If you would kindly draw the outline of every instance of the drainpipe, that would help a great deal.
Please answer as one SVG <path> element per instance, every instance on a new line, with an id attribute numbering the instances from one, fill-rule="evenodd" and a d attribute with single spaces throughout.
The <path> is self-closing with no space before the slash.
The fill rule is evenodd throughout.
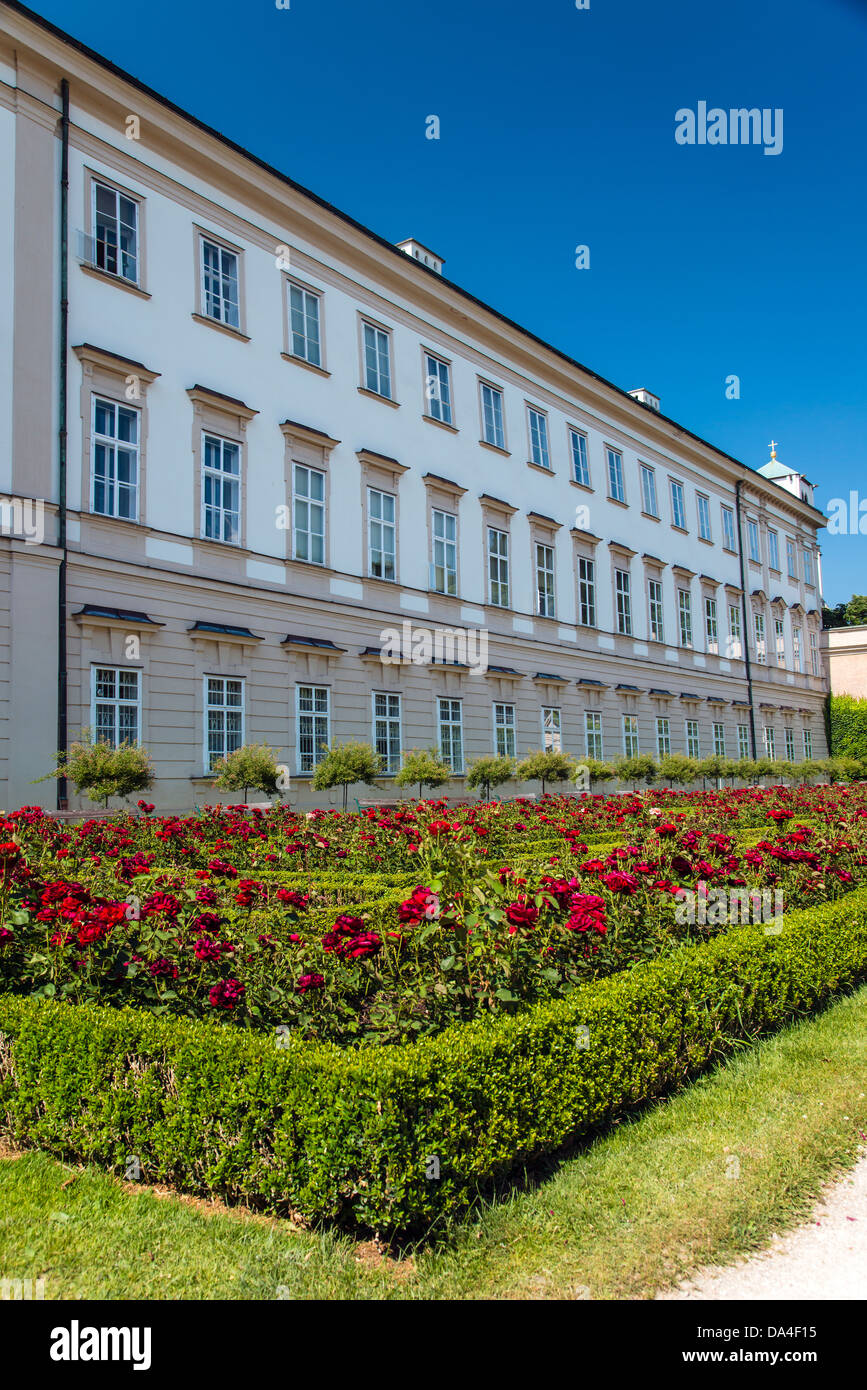
<path id="1" fill-rule="evenodd" d="M 757 749 L 749 643 L 750 629 L 748 622 L 746 580 L 743 547 L 741 500 L 742 479 L 737 479 L 736 484 L 736 506 L 738 550 L 742 597 L 743 648 L 748 699 L 752 756 L 754 761 L 757 756 Z"/>
<path id="2" fill-rule="evenodd" d="M 58 613 L 57 618 L 58 642 L 57 742 L 60 755 L 65 756 L 68 746 L 67 690 L 68 682 L 67 649 L 67 427 L 68 289 L 68 176 L 69 154 L 69 84 L 64 78 L 61 82 L 62 113 L 61 122 L 60 237 L 60 325 L 58 395 L 59 405 L 58 457 L 58 544 L 61 554 L 58 578 Z M 66 810 L 68 803 L 67 778 L 57 778 L 57 810 Z"/>

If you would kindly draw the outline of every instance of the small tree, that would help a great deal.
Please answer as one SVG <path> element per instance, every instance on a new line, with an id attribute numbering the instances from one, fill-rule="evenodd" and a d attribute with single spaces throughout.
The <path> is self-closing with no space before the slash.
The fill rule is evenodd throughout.
<path id="1" fill-rule="evenodd" d="M 725 774 L 725 769 L 728 761 L 720 754 L 714 754 L 700 760 L 697 764 L 697 775 L 703 779 L 703 784 L 709 779 L 721 779 Z"/>
<path id="2" fill-rule="evenodd" d="M 567 781 L 573 776 L 575 768 L 574 760 L 567 754 L 553 749 L 530 751 L 517 765 L 516 773 L 518 778 L 523 781 L 537 780 L 541 782 L 542 793 L 544 797 L 547 783 Z"/>
<path id="3" fill-rule="evenodd" d="M 661 757 L 659 765 L 659 771 L 661 778 L 673 785 L 687 786 L 695 780 L 698 774 L 698 765 L 695 759 L 679 753 L 670 753 Z"/>
<path id="4" fill-rule="evenodd" d="M 482 756 L 470 765 L 465 785 L 471 789 L 481 787 L 481 799 L 487 801 L 491 800 L 491 789 L 507 782 L 515 776 L 515 765 L 513 759 L 503 756 Z"/>
<path id="5" fill-rule="evenodd" d="M 655 761 L 649 754 L 639 754 L 619 759 L 614 766 L 615 775 L 623 782 L 633 782 L 633 790 L 637 790 L 637 783 L 642 780 L 649 785 L 657 778 L 659 770 Z"/>
<path id="6" fill-rule="evenodd" d="M 418 785 L 420 800 L 424 786 L 434 788 L 444 784 L 451 780 L 453 773 L 449 765 L 443 761 L 437 749 L 432 748 L 427 750 L 412 749 L 406 754 L 402 767 L 394 779 L 397 786 L 407 786 Z"/>
<path id="7" fill-rule="evenodd" d="M 587 774 L 591 787 L 595 784 L 612 780 L 616 776 L 612 764 L 593 758 L 589 758 L 582 764 L 587 770 Z"/>
<path id="8" fill-rule="evenodd" d="M 279 771 L 276 754 L 267 744 L 245 744 L 217 761 L 212 769 L 214 785 L 222 790 L 235 792 L 243 791 L 245 805 L 249 789 L 259 790 L 268 797 L 276 794 Z"/>
<path id="9" fill-rule="evenodd" d="M 329 748 L 324 759 L 316 766 L 313 778 L 313 787 L 319 790 L 341 785 L 343 789 L 343 809 L 346 810 L 349 786 L 361 782 L 367 785 L 373 785 L 378 774 L 382 771 L 383 759 L 371 746 L 362 742 L 350 741 L 342 745 L 336 743 Z"/>
<path id="10" fill-rule="evenodd" d="M 155 779 L 155 773 L 147 750 L 137 744 L 125 741 L 115 746 L 104 740 L 94 741 L 90 730 L 83 730 L 80 741 L 73 743 L 66 754 L 57 752 L 57 769 L 37 781 L 63 777 L 70 780 L 78 791 L 94 802 L 102 801 L 106 809 L 111 796 L 123 799 L 150 789 Z"/>

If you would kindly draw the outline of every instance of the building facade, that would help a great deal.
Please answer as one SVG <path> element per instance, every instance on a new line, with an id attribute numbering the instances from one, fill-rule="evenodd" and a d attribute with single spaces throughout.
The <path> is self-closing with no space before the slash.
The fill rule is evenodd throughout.
<path id="1" fill-rule="evenodd" d="M 776 462 L 754 471 L 666 418 L 649 391 L 623 392 L 450 283 L 440 258 L 417 241 L 392 246 L 20 7 L 0 3 L 0 265 L 9 331 L 0 340 L 3 644 L 4 732 L 0 752 L 3 804 L 54 803 L 54 784 L 33 782 L 51 769 L 60 706 L 71 738 L 90 727 L 100 738 L 141 740 L 157 764 L 156 804 L 174 810 L 218 799 L 207 778 L 213 760 L 242 742 L 270 742 L 286 765 L 296 805 L 334 804 L 309 786 L 323 744 L 352 738 L 375 744 L 393 775 L 405 749 L 438 745 L 456 772 L 445 792 L 457 796 L 469 760 L 555 745 L 583 758 L 674 751 L 800 758 L 825 755 L 817 531 L 824 523 L 808 483 Z"/>
<path id="2" fill-rule="evenodd" d="M 831 692 L 836 695 L 849 695 L 859 699 L 867 699 L 867 625 L 860 624 L 824 630 L 820 636 L 824 660 L 826 664 Z"/>

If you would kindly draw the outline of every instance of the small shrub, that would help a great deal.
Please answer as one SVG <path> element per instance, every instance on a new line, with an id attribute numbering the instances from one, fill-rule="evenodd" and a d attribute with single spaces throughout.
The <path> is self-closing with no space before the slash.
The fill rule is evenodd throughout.
<path id="1" fill-rule="evenodd" d="M 315 767 L 312 786 L 316 789 L 325 789 L 340 785 L 343 789 L 343 809 L 346 810 L 349 786 L 358 783 L 373 785 L 377 776 L 382 770 L 383 759 L 370 745 L 362 742 L 349 741 L 343 744 L 336 743 L 329 748 L 325 758 Z"/>
<path id="2" fill-rule="evenodd" d="M 469 768 L 466 783 L 469 789 L 481 788 L 481 800 L 490 801 L 491 789 L 508 782 L 515 776 L 515 765 L 513 759 L 506 757 L 488 756 L 477 759 Z"/>
<path id="3" fill-rule="evenodd" d="M 234 792 L 243 791 L 245 804 L 249 789 L 258 790 L 269 796 L 276 795 L 279 770 L 276 755 L 268 744 L 246 744 L 217 761 L 213 767 L 214 785 L 222 790 Z"/>
<path id="4" fill-rule="evenodd" d="M 574 760 L 567 754 L 550 749 L 543 751 L 532 751 L 516 766 L 517 777 L 523 781 L 537 780 L 541 782 L 543 796 L 548 782 L 562 782 L 570 779 L 574 773 Z"/>
<path id="5" fill-rule="evenodd" d="M 448 764 L 443 761 L 438 751 L 433 748 L 426 750 L 411 749 L 406 755 L 401 769 L 395 778 L 395 784 L 402 787 L 417 785 L 420 800 L 424 786 L 433 788 L 446 784 L 454 775 Z"/>
<path id="6" fill-rule="evenodd" d="M 115 747 L 103 740 L 94 742 L 90 730 L 84 730 L 80 741 L 72 744 L 65 757 L 60 751 L 57 755 L 58 766 L 48 777 L 67 777 L 79 792 L 95 802 L 102 801 L 106 808 L 111 797 L 122 799 L 150 789 L 155 779 L 155 774 L 148 752 L 140 745 L 124 741 Z"/>

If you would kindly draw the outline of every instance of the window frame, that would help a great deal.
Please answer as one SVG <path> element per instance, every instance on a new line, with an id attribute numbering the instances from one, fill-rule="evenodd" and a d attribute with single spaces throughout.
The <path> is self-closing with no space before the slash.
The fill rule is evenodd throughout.
<path id="1" fill-rule="evenodd" d="M 517 730 L 516 707 L 512 702 L 494 701 L 492 705 L 493 739 L 493 756 L 500 757 L 515 758 L 517 754 Z"/>
<path id="2" fill-rule="evenodd" d="M 562 752 L 562 708 L 558 706 L 541 706 L 540 711 L 542 738 L 542 751 L 549 751 Z M 551 729 L 546 726 L 546 715 L 556 716 L 556 721 L 552 720 Z"/>
<path id="3" fill-rule="evenodd" d="M 88 200 L 89 234 L 93 250 L 90 266 L 101 274 L 106 275 L 120 284 L 143 290 L 143 223 L 144 201 L 141 195 L 133 193 L 110 178 L 93 170 L 88 170 Z M 119 270 L 112 271 L 105 265 L 100 265 L 98 259 L 98 225 L 97 192 L 100 187 L 114 196 L 118 229 L 120 225 L 120 198 L 124 199 L 135 207 L 135 265 L 136 273 L 134 277 L 126 276 Z M 121 262 L 120 234 L 116 249 L 116 258 L 119 266 Z"/>
<path id="4" fill-rule="evenodd" d="M 686 520 L 685 487 L 681 480 L 669 477 L 669 496 L 671 512 L 671 524 L 674 528 L 687 533 Z M 678 512 L 682 518 L 678 521 Z"/>
<path id="5" fill-rule="evenodd" d="M 597 629 L 598 607 L 597 601 L 596 562 L 595 557 L 579 555 L 577 559 L 576 575 L 578 608 L 577 613 L 577 625 L 593 629 Z M 581 570 L 583 566 L 589 569 L 589 575 L 582 579 Z M 585 606 L 593 621 L 584 621 L 584 615 Z M 582 597 L 582 589 L 586 590 L 587 597 Z"/>
<path id="6" fill-rule="evenodd" d="M 529 463 L 549 473 L 553 472 L 550 454 L 550 436 L 547 412 L 525 401 L 529 450 Z M 534 421 L 536 438 L 534 440 Z"/>
<path id="7" fill-rule="evenodd" d="M 567 430 L 569 441 L 570 465 L 570 479 L 577 486 L 592 490 L 592 486 L 589 459 L 589 445 L 588 436 L 586 432 L 573 425 L 567 425 Z M 577 452 L 580 458 L 582 476 L 578 476 L 580 469 L 576 466 L 575 449 L 575 440 L 581 442 Z"/>
<path id="8" fill-rule="evenodd" d="M 658 520 L 660 519 L 658 500 L 658 494 L 656 486 L 656 470 L 649 465 L 639 461 L 639 475 L 642 504 L 642 510 L 644 514 Z"/>
<path id="9" fill-rule="evenodd" d="M 245 742 L 246 724 L 246 677 L 234 675 L 228 676 L 211 672 L 203 674 L 203 764 L 205 777 L 212 775 L 214 763 L 235 749 L 229 747 L 227 721 L 224 717 L 222 751 L 213 758 L 210 746 L 210 721 L 209 716 L 212 711 L 220 711 L 225 716 L 236 708 L 227 704 L 228 683 L 237 683 L 240 687 L 240 730 L 236 747 L 243 747 Z M 218 705 L 211 705 L 209 681 L 221 682 L 223 687 L 223 702 Z"/>
<path id="10" fill-rule="evenodd" d="M 604 732 L 601 712 L 597 710 L 584 710 L 584 731 L 585 753 L 587 758 L 599 761 L 604 761 Z M 596 749 L 596 742 L 598 738 L 598 753 Z M 593 744 L 593 751 L 591 751 L 591 739 Z"/>
<path id="11" fill-rule="evenodd" d="M 430 511 L 431 540 L 430 585 L 432 592 L 451 597 L 458 597 L 459 517 L 457 511 L 451 512 L 441 507 L 431 504 Z M 445 564 L 441 565 L 445 587 L 441 589 L 436 587 L 435 580 L 437 567 L 436 548 L 438 543 L 442 544 L 445 561 L 448 555 L 448 547 L 452 547 L 454 554 L 454 566 L 451 570 Z M 438 515 L 454 522 L 454 540 L 449 540 L 447 536 L 440 537 L 436 536 L 436 519 Z M 449 574 L 453 574 L 454 588 L 450 589 L 447 583 Z"/>
<path id="12" fill-rule="evenodd" d="M 361 390 L 380 399 L 395 403 L 394 386 L 393 329 L 365 315 L 359 315 L 359 329 L 361 360 Z M 377 386 L 370 386 L 367 334 L 368 330 L 377 336 L 375 343 L 376 365 L 376 381 L 381 384 L 382 374 L 380 362 L 381 355 L 379 343 L 379 336 L 385 341 L 385 355 L 388 390 L 384 391 Z"/>
<path id="13" fill-rule="evenodd" d="M 631 578 L 629 570 L 615 565 L 613 571 L 615 607 L 615 628 L 617 635 L 628 637 L 634 637 L 631 600 Z"/>
<path id="14" fill-rule="evenodd" d="M 624 464 L 622 451 L 605 444 L 608 493 L 608 500 L 627 506 Z"/>
<path id="15" fill-rule="evenodd" d="M 481 430 L 480 439 L 481 443 L 504 453 L 508 452 L 505 415 L 505 394 L 503 388 L 497 386 L 492 382 L 478 377 L 480 421 Z M 490 392 L 492 403 L 495 399 L 499 399 L 499 412 L 500 440 L 487 438 L 487 426 L 485 408 L 485 392 Z M 494 418 L 496 413 L 492 408 L 492 423 L 496 423 Z"/>
<path id="16" fill-rule="evenodd" d="M 243 443 L 202 425 L 200 452 L 200 539 L 212 543 L 230 545 L 236 548 L 242 548 L 244 531 L 244 470 Z M 218 512 L 221 519 L 220 532 L 224 530 L 223 522 L 230 511 L 222 503 L 222 489 L 228 480 L 233 481 L 237 490 L 236 536 L 228 540 L 222 535 L 209 535 L 207 529 L 207 517 L 209 510 Z M 237 473 L 228 472 L 224 469 L 216 469 L 208 465 L 208 442 L 219 444 L 221 461 L 225 456 L 226 446 L 235 451 L 237 463 Z M 219 506 L 206 501 L 207 490 L 206 485 L 208 477 L 221 483 L 221 500 Z"/>
<path id="17" fill-rule="evenodd" d="M 290 558 L 299 563 L 308 564 L 323 568 L 328 567 L 328 545 L 327 470 L 316 465 L 291 458 L 291 484 L 290 507 L 291 526 L 290 531 Z M 321 535 L 323 557 L 321 561 L 299 555 L 297 543 L 298 528 L 296 524 L 296 501 L 308 504 L 308 515 L 311 506 L 321 507 L 323 527 Z M 298 470 L 303 470 L 309 474 L 318 474 L 322 479 L 322 498 L 313 498 L 309 495 L 299 494 L 296 489 Z M 308 528 L 306 532 L 308 538 L 319 534 Z"/>
<path id="18" fill-rule="evenodd" d="M 97 730 L 97 705 L 112 705 L 114 710 L 113 735 L 109 746 L 115 749 L 125 740 L 118 738 L 120 731 L 120 713 L 122 708 L 135 707 L 136 738 L 130 742 L 141 746 L 142 737 L 143 671 L 141 667 L 119 666 L 109 661 L 92 661 L 90 667 L 90 724 L 94 742 L 103 741 Z M 111 671 L 115 679 L 115 695 L 108 697 L 99 697 L 97 693 L 97 672 Z M 136 675 L 136 697 L 134 701 L 122 698 L 119 693 L 121 673 Z"/>
<path id="19" fill-rule="evenodd" d="M 366 489 L 367 506 L 366 510 L 367 524 L 367 577 L 391 583 L 397 583 L 397 518 L 398 500 L 396 494 L 368 483 Z M 384 539 L 390 531 L 391 541 L 391 574 L 375 574 L 374 563 L 373 529 L 378 524 Z M 373 495 L 392 502 L 392 517 L 390 521 L 385 516 L 375 517 L 373 509 Z M 383 546 L 381 552 L 383 559 L 383 569 L 387 568 L 388 553 Z M 324 533 L 323 535 L 323 557 L 324 555 Z M 323 521 L 324 519 L 324 501 L 323 503 Z"/>
<path id="20" fill-rule="evenodd" d="M 385 743 L 387 752 L 380 755 L 384 758 L 381 776 L 395 776 L 402 764 L 402 699 L 401 692 L 373 690 L 371 694 L 371 723 L 372 745 L 375 752 L 382 753 L 379 745 L 378 724 L 385 723 Z M 397 732 L 396 766 L 392 765 L 394 755 L 392 749 L 392 733 L 395 725 Z M 386 701 L 386 713 L 377 714 L 377 701 L 381 699 Z M 397 702 L 397 714 L 393 714 L 390 709 L 392 700 Z"/>
<path id="21" fill-rule="evenodd" d="M 118 400 L 103 392 L 91 390 L 89 511 L 91 515 L 103 517 L 111 520 L 139 524 L 141 515 L 141 500 L 144 414 L 142 407 Z M 96 424 L 97 405 L 107 406 L 113 409 L 116 429 L 119 411 L 125 410 L 135 417 L 137 435 L 134 450 L 126 447 L 124 451 L 134 453 L 136 477 L 134 489 L 135 507 L 134 516 L 124 517 L 117 511 L 101 511 L 96 509 L 96 452 L 98 445 L 112 442 L 112 437 L 98 434 Z M 115 476 L 114 489 L 117 501 L 120 486 L 117 479 L 117 462 L 118 446 L 121 442 L 116 433 L 113 438 L 114 446 Z"/>
<path id="22" fill-rule="evenodd" d="M 654 576 L 648 576 L 647 582 L 648 602 L 648 630 L 650 639 L 664 644 L 665 640 L 664 597 L 662 581 Z M 658 590 L 658 595 L 654 595 L 653 589 Z"/>
<path id="23" fill-rule="evenodd" d="M 424 412 L 425 417 L 449 428 L 455 429 L 451 362 L 428 348 L 422 347 L 423 378 L 423 393 L 426 408 Z M 430 383 L 433 375 L 429 369 L 429 363 L 435 363 L 445 374 L 446 399 L 445 404 L 447 417 L 443 414 L 436 414 L 433 407 L 436 401 L 441 407 L 443 403 L 442 395 L 434 396 L 430 394 Z M 436 374 L 439 387 L 443 381 L 439 370 Z"/>
<path id="24" fill-rule="evenodd" d="M 292 360 L 320 372 L 326 372 L 325 357 L 324 322 L 324 291 L 290 275 L 284 275 L 285 355 Z M 295 331 L 293 327 L 293 315 L 292 294 L 294 290 L 305 297 L 304 318 L 306 330 L 307 315 L 306 304 L 307 299 L 314 301 L 317 307 L 317 314 L 316 318 L 318 361 L 313 361 L 306 352 L 300 353 L 295 350 Z M 308 339 L 305 331 L 304 342 L 306 347 Z"/>
<path id="25" fill-rule="evenodd" d="M 463 775 L 465 764 L 463 725 L 463 701 L 460 697 L 437 696 L 437 748 L 441 760 L 447 763 L 455 776 Z M 449 735 L 449 751 L 446 753 L 443 737 L 444 726 L 451 730 L 457 728 L 459 740 L 459 758 L 456 765 L 452 741 L 453 735 Z M 448 720 L 443 720 L 443 705 L 450 705 Z M 459 711 L 457 721 L 452 717 L 455 705 Z"/>
<path id="26" fill-rule="evenodd" d="M 219 235 L 202 227 L 195 227 L 198 282 L 197 316 L 204 321 L 217 327 L 244 336 L 244 305 L 243 252 L 240 248 Z M 221 282 L 223 277 L 222 260 L 223 255 L 233 257 L 236 264 L 237 322 L 233 323 L 228 319 L 208 312 L 208 299 L 205 281 L 206 277 L 205 250 L 208 245 L 215 247 L 220 253 L 220 276 Z"/>
<path id="27" fill-rule="evenodd" d="M 511 607 L 509 531 L 486 522 L 487 590 L 487 601 L 489 606 L 507 610 Z M 505 543 L 505 551 L 495 552 L 491 547 L 492 536 L 499 536 Z M 499 591 L 505 590 L 505 602 L 494 599 L 495 585 Z M 501 576 L 494 579 L 493 568 L 495 564 Z M 505 581 L 502 577 L 502 566 L 505 566 Z"/>
<path id="28" fill-rule="evenodd" d="M 554 545 L 537 539 L 533 541 L 535 556 L 536 596 L 536 612 L 537 616 L 553 619 L 557 617 L 556 590 L 556 554 Z M 550 581 L 550 585 L 546 587 L 544 596 L 547 600 L 547 612 L 546 606 L 543 602 L 543 591 L 539 577 L 544 574 Z M 539 558 L 540 551 L 546 552 L 550 559 L 550 568 L 540 565 Z"/>
<path id="29" fill-rule="evenodd" d="M 316 742 L 316 720 L 324 717 L 326 726 L 325 750 L 330 747 L 332 736 L 332 689 L 330 684 L 323 685 L 314 680 L 296 680 L 294 693 L 295 715 L 295 752 L 296 774 L 300 776 L 312 776 L 318 764 L 324 760 L 323 745 L 322 741 Z M 310 755 L 312 762 L 309 768 L 302 766 L 306 755 L 302 752 L 302 719 L 311 721 L 311 736 L 313 743 Z M 312 708 L 308 710 L 301 710 L 301 691 L 307 689 L 311 691 Z M 323 691 L 326 696 L 326 710 L 316 709 L 316 694 Z"/>

